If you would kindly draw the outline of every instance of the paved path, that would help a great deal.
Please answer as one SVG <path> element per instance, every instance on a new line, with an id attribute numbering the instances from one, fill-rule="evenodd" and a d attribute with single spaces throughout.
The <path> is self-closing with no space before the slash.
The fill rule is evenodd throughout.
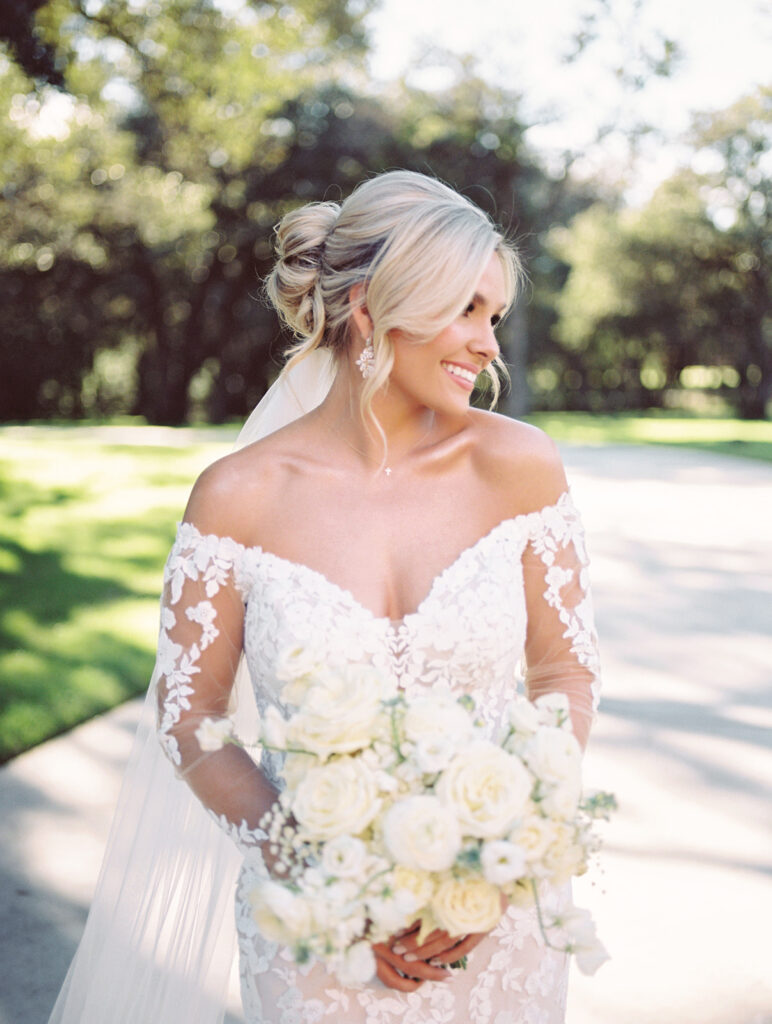
<path id="1" fill-rule="evenodd" d="M 564 450 L 574 492 L 588 529 L 605 677 L 605 700 L 587 758 L 587 782 L 616 790 L 622 809 L 608 828 L 603 873 L 576 885 L 576 902 L 591 907 L 613 958 L 592 980 L 573 974 L 567 1024 L 772 1024 L 772 480 L 772 467 L 686 450 L 636 447 L 574 448 Z M 138 709 L 131 703 L 21 757 L 0 772 L 0 910 L 6 926 L 0 931 L 0 1024 L 44 1024 L 80 932 Z"/>

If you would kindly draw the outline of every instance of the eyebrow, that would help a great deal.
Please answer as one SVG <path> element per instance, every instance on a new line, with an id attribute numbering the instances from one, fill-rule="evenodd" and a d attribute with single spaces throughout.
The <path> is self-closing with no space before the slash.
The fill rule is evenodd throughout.
<path id="1" fill-rule="evenodd" d="M 480 293 L 476 291 L 469 302 L 481 305 L 488 305 L 488 299 Z M 497 315 L 501 314 L 506 307 L 506 303 L 502 303 L 502 304 L 497 311 Z"/>

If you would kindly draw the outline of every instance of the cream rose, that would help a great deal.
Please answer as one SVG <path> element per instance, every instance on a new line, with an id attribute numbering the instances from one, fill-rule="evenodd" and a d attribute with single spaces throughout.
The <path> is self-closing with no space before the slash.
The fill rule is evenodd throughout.
<path id="1" fill-rule="evenodd" d="M 549 847 L 558 837 L 556 823 L 535 813 L 527 816 L 524 821 L 511 832 L 508 839 L 523 850 L 532 871 L 537 871 Z"/>
<path id="2" fill-rule="evenodd" d="M 310 770 L 299 783 L 292 802 L 292 811 L 303 832 L 315 839 L 328 839 L 345 834 L 355 835 L 367 827 L 380 810 L 381 802 L 378 796 L 378 787 L 373 773 L 365 766 L 355 759 L 344 758 Z"/>
<path id="3" fill-rule="evenodd" d="M 435 886 L 431 876 L 428 872 L 416 870 L 402 865 L 397 865 L 391 875 L 391 884 L 395 891 L 406 891 L 414 897 L 417 907 L 421 907 L 430 902 Z"/>
<path id="4" fill-rule="evenodd" d="M 455 815 L 435 797 L 428 795 L 418 795 L 408 797 L 395 803 L 386 813 L 383 820 L 383 836 L 387 849 L 397 863 L 416 870 L 439 871 L 448 869 L 453 863 L 460 848 L 461 839 Z"/>
<path id="5" fill-rule="evenodd" d="M 497 887 L 484 879 L 477 877 L 463 880 L 449 879 L 440 884 L 432 900 L 431 909 L 436 923 L 450 935 L 455 936 L 489 932 L 497 925 L 502 915 L 501 895 Z"/>
<path id="6" fill-rule="evenodd" d="M 496 838 L 505 834 L 524 811 L 532 786 L 531 776 L 518 759 L 488 741 L 476 741 L 456 756 L 442 775 L 437 786 L 437 796 L 457 816 L 463 834 L 483 838 Z"/>
<path id="7" fill-rule="evenodd" d="M 390 692 L 389 684 L 379 673 L 368 667 L 347 666 L 338 672 L 324 671 L 315 676 L 307 689 L 299 709 L 288 722 L 286 733 L 288 746 L 310 751 L 322 757 L 337 753 L 350 753 L 366 748 L 380 732 L 378 724 L 384 713 L 380 703 Z"/>

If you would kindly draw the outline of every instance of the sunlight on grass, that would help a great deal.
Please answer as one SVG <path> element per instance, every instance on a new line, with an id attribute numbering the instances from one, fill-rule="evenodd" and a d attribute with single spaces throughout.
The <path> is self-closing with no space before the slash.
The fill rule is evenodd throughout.
<path id="1" fill-rule="evenodd" d="M 228 443 L 197 444 L 189 447 L 121 446 L 111 441 L 91 441 L 80 431 L 38 428 L 35 436 L 13 437 L 0 430 L 0 761 L 144 690 L 152 668 L 157 632 L 158 601 L 163 564 L 192 484 L 201 469 L 231 448 Z"/>
<path id="2" fill-rule="evenodd" d="M 743 421 L 732 419 L 702 419 L 659 413 L 648 415 L 633 414 L 597 415 L 582 413 L 538 413 L 527 417 L 528 421 L 544 430 L 556 440 L 584 444 L 625 443 L 683 445 L 702 450 L 772 462 L 772 421 Z"/>

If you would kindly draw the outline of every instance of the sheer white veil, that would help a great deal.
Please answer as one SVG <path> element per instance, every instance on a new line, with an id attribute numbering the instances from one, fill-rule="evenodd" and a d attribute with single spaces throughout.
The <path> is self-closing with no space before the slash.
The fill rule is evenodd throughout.
<path id="1" fill-rule="evenodd" d="M 124 779 L 84 934 L 49 1020 L 49 1024 L 221 1024 L 234 948 L 233 893 L 241 856 L 224 832 L 215 824 L 186 785 L 177 779 L 156 738 L 156 675 L 154 671 Z M 235 444 L 240 448 L 264 437 L 316 407 L 329 391 L 335 370 L 331 351 L 317 349 L 280 375 L 248 419 Z M 239 736 L 254 735 L 255 703 L 243 656 L 234 689 L 234 715 Z"/>

